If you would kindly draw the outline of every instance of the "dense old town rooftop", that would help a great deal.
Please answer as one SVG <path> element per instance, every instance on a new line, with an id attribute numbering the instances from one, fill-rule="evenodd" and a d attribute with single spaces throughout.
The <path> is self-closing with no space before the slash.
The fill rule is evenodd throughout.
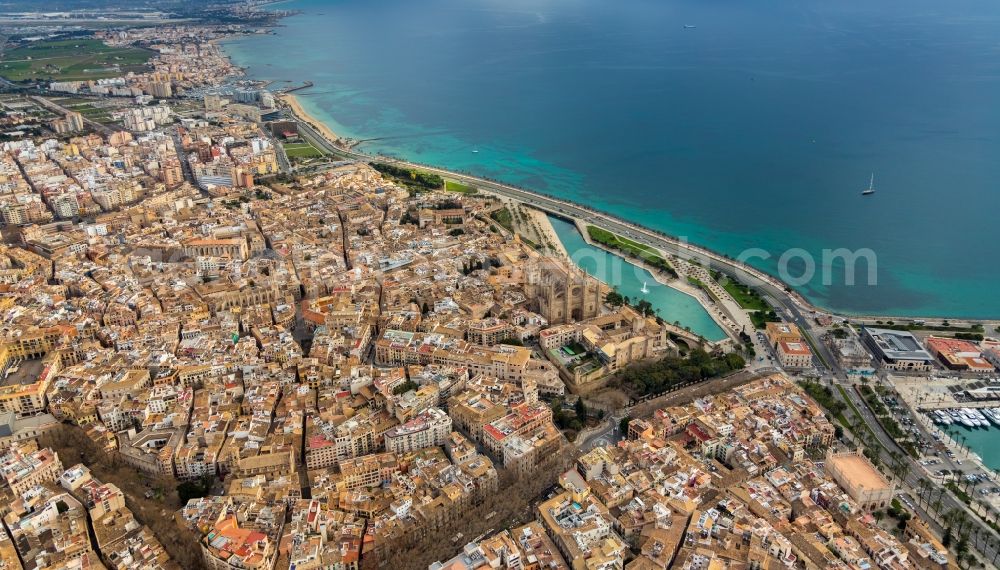
<path id="1" fill-rule="evenodd" d="M 894 534 L 877 514 L 889 506 L 896 487 L 862 453 L 834 450 L 836 429 L 821 406 L 776 367 L 730 389 L 624 421 L 622 437 L 578 450 L 556 425 L 580 394 L 586 396 L 635 363 L 685 355 L 699 339 L 662 319 L 608 300 L 611 289 L 575 267 L 553 244 L 527 244 L 497 213 L 528 219 L 524 208 L 485 193 L 420 189 L 360 161 L 289 162 L 285 139 L 299 136 L 272 93 L 239 79 L 215 42 L 242 29 L 192 26 L 100 32 L 110 45 L 149 47 L 156 52 L 150 70 L 106 81 L 55 81 L 48 88 L 59 95 L 111 97 L 121 103 L 116 124 L 97 129 L 74 111 L 55 114 L 45 101 L 21 95 L 1 96 L 3 130 L 24 129 L 0 142 L 0 214 L 6 239 L 0 247 L 0 460 L 5 526 L 0 535 L 0 568 L 357 568 L 380 563 L 406 565 L 395 557 L 422 541 L 453 554 L 430 569 L 517 568 L 950 568 L 955 564 L 932 530 L 916 519 Z M 868 329 L 865 338 L 880 358 L 930 363 L 931 355 L 900 331 Z M 808 368 L 813 353 L 793 325 L 766 328 L 788 369 Z M 932 350 L 947 362 L 986 363 L 965 344 L 935 340 Z M 113 482 L 98 474 L 98 454 L 127 476 Z M 63 448 L 94 450 L 82 464 L 64 465 Z M 503 502 L 523 501 L 520 519 L 499 520 Z M 700 345 L 721 354 L 737 347 L 728 342 Z M 608 422 L 603 409 L 590 418 L 589 430 Z M 842 353 L 865 353 L 859 341 Z"/>

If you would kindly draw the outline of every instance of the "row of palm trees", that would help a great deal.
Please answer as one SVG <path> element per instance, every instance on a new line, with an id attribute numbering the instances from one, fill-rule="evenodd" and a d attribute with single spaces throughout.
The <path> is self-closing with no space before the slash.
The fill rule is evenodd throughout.
<path id="1" fill-rule="evenodd" d="M 969 550 L 970 542 L 979 553 L 992 552 L 991 563 L 995 565 L 1000 555 L 1000 541 L 991 531 L 972 519 L 964 509 L 950 509 L 942 514 L 941 510 L 944 504 L 943 496 L 949 491 L 943 484 L 939 485 L 921 477 L 917 482 L 918 491 L 917 502 L 929 515 L 937 517 L 937 521 L 945 530 L 945 546 L 950 547 L 953 540 L 956 560 L 962 568 L 970 568 L 976 560 L 975 555 Z M 854 416 L 851 421 L 851 431 L 858 443 L 864 446 L 867 451 L 866 455 L 875 466 L 890 475 L 901 483 L 905 482 L 911 471 L 911 461 L 900 451 L 888 450 L 888 461 L 879 451 L 884 449 L 875 434 L 861 417 Z M 984 501 L 975 501 L 972 507 L 981 511 L 985 522 L 995 528 L 1000 524 L 1000 514 Z M 965 480 L 965 491 L 973 481 Z"/>
<path id="2" fill-rule="evenodd" d="M 963 551 L 968 548 L 967 543 L 963 545 L 962 540 L 968 541 L 970 531 L 974 544 L 979 552 L 985 552 L 984 546 L 993 551 L 991 561 L 995 566 L 1000 554 L 1000 540 L 996 539 L 994 533 L 969 519 L 967 513 L 961 509 L 952 509 L 942 515 L 940 521 L 950 539 L 953 531 L 959 539 L 958 547 Z M 950 475 L 952 483 L 969 497 L 969 507 L 994 530 L 1000 530 L 1000 513 L 985 499 L 976 499 L 974 492 L 978 482 L 967 479 L 959 480 L 955 472 L 945 476 L 946 480 Z M 941 503 L 940 496 L 947 491 L 944 479 L 940 486 L 924 479 L 918 481 L 919 492 L 924 498 L 925 508 L 930 508 L 936 513 L 940 512 Z M 970 451 L 965 433 L 947 434 L 939 427 L 931 425 L 941 438 L 949 438 L 963 450 L 966 458 Z M 931 398 L 926 395 L 917 396 L 918 406 Z M 971 530 L 967 530 L 966 526 L 971 524 Z M 995 478 L 996 472 L 991 473 Z"/>
<path id="3" fill-rule="evenodd" d="M 950 509 L 941 514 L 944 503 L 943 496 L 949 491 L 946 487 L 922 478 L 917 481 L 917 504 L 923 507 L 925 511 L 932 515 L 945 530 L 945 546 L 950 547 L 952 541 L 957 539 L 955 546 L 956 557 L 960 565 L 967 568 L 974 560 L 974 556 L 969 550 L 970 544 L 986 558 L 985 552 L 993 552 L 989 560 L 995 566 L 1000 555 L 1000 539 L 996 538 L 995 534 L 972 519 L 964 509 Z M 996 529 L 1000 516 L 988 503 L 980 501 L 970 505 L 975 511 L 976 507 L 987 514 L 983 517 L 985 522 Z"/>
<path id="4" fill-rule="evenodd" d="M 883 448 L 875 433 L 870 429 L 861 417 L 854 416 L 851 421 L 851 432 L 858 443 L 866 449 L 866 455 L 875 467 L 885 471 L 900 482 L 904 482 L 910 473 L 911 464 L 902 452 L 892 450 L 887 450 L 889 457 L 888 461 L 884 461 L 882 454 L 878 451 Z"/>

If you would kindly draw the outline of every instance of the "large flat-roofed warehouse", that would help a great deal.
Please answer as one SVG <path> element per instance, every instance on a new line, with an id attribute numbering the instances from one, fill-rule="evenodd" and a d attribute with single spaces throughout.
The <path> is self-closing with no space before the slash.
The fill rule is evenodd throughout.
<path id="1" fill-rule="evenodd" d="M 895 489 L 877 469 L 872 465 L 859 448 L 853 452 L 834 453 L 831 448 L 827 453 L 824 466 L 826 471 L 847 493 L 861 508 L 867 511 L 873 511 L 885 508 L 890 505 Z"/>
<path id="2" fill-rule="evenodd" d="M 932 369 L 934 359 L 930 353 L 923 348 L 915 336 L 906 331 L 863 327 L 861 331 L 862 342 L 873 352 L 875 356 L 886 368 L 894 370 L 903 370 L 926 371 Z"/>

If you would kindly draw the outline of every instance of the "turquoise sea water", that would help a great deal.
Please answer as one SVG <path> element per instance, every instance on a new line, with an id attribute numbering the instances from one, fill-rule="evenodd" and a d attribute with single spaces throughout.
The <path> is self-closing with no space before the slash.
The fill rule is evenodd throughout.
<path id="1" fill-rule="evenodd" d="M 226 43 L 227 52 L 254 78 L 314 82 L 316 87 L 299 93 L 303 106 L 344 136 L 370 140 L 361 148 L 489 176 L 582 202 L 734 256 L 750 248 L 762 248 L 771 258 L 750 261 L 775 274 L 781 253 L 800 247 L 820 263 L 816 277 L 798 288 L 816 303 L 843 312 L 1000 317 L 1000 299 L 989 286 L 1000 279 L 1000 264 L 992 263 L 1000 232 L 994 219 L 1000 205 L 1000 6 L 986 0 L 762 0 L 758 2 L 677 0 L 298 0 L 280 5 L 304 13 L 284 20 L 274 35 L 248 37 Z M 848 286 L 837 262 L 824 283 L 821 250 L 870 248 L 877 256 L 877 286 L 867 286 L 865 264 L 858 267 L 859 285 Z M 874 171 L 877 194 L 860 196 Z M 793 278 L 802 264 L 792 263 Z"/>
<path id="2" fill-rule="evenodd" d="M 553 227 L 572 260 L 590 274 L 615 287 L 621 294 L 633 300 L 647 299 L 661 317 L 669 322 L 674 322 L 712 341 L 724 339 L 726 335 L 705 310 L 693 297 L 657 282 L 649 272 L 601 249 L 588 245 L 574 225 L 557 218 L 549 217 Z M 648 294 L 642 291 L 645 284 Z"/>
<path id="3" fill-rule="evenodd" d="M 996 444 L 1000 435 L 1000 429 L 992 425 L 987 429 L 977 428 L 973 429 L 953 424 L 942 428 L 957 442 L 963 443 L 974 453 L 980 456 L 984 465 L 993 470 L 1000 470 L 1000 447 Z M 964 442 L 960 441 L 962 436 L 966 438 Z M 959 458 L 964 457 L 960 453 Z"/>

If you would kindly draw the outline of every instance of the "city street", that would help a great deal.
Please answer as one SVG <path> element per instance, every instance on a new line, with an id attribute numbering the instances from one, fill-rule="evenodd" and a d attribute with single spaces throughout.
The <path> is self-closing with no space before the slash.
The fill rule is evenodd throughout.
<path id="1" fill-rule="evenodd" d="M 889 434 L 887 434 L 864 400 L 850 385 L 845 382 L 844 390 L 853 406 L 861 413 L 861 420 L 871 428 L 880 445 L 879 450 L 880 460 L 887 465 L 892 465 L 896 460 L 893 455 L 906 463 L 905 475 L 899 483 L 901 492 L 907 493 L 911 497 L 915 497 L 919 494 L 921 480 L 933 480 L 936 484 L 941 484 L 941 479 L 932 477 L 926 466 L 909 456 Z M 984 560 L 989 561 L 1000 555 L 1000 535 L 986 524 L 982 519 L 948 491 L 940 496 L 941 504 L 935 517 L 925 516 L 924 520 L 933 525 L 937 531 L 943 532 L 941 515 L 956 510 L 965 512 L 970 522 L 992 539 L 986 542 L 980 553 Z M 845 414 L 850 422 L 853 410 L 849 405 Z M 948 463 L 945 469 L 961 467 L 953 463 Z"/>
<path id="2" fill-rule="evenodd" d="M 821 375 L 831 385 L 835 382 L 845 385 L 845 393 L 860 413 L 860 420 L 869 426 L 880 444 L 879 453 L 882 462 L 891 465 L 896 456 L 906 463 L 906 473 L 900 485 L 901 491 L 915 498 L 920 485 L 919 481 L 931 477 L 917 460 L 910 458 L 894 439 L 886 433 L 867 405 L 847 383 L 847 377 L 830 350 L 821 340 L 822 332 L 813 323 L 818 311 L 774 279 L 760 271 L 706 250 L 580 205 L 494 181 L 433 167 L 385 157 L 377 157 L 333 146 L 306 123 L 299 122 L 305 137 L 313 144 L 332 154 L 362 161 L 379 160 L 410 168 L 416 168 L 444 176 L 462 183 L 473 185 L 484 191 L 515 199 L 558 216 L 578 219 L 586 224 L 592 224 L 681 258 L 698 260 L 703 266 L 717 269 L 758 290 L 784 320 L 796 324 L 811 342 L 818 370 L 830 367 Z M 950 493 L 943 493 L 938 514 L 956 510 L 965 512 L 973 524 L 991 538 L 979 552 L 983 560 L 990 561 L 1000 553 L 1000 534 L 991 529 L 973 512 Z M 587 438 L 582 447 L 588 450 L 613 431 L 606 431 Z M 754 344 L 758 354 L 770 354 L 755 337 Z M 927 518 L 929 523 L 942 530 L 938 520 Z M 845 414 L 850 420 L 854 413 L 849 407 Z M 647 403 L 636 407 L 636 411 L 650 407 Z M 766 361 L 754 363 L 763 367 Z"/>

